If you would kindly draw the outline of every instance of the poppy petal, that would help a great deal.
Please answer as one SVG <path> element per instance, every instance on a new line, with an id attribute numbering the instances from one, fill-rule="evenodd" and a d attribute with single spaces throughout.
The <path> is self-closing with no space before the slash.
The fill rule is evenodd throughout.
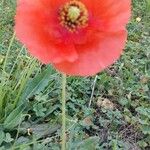
<path id="1" fill-rule="evenodd" d="M 131 0 L 104 0 L 106 1 L 98 0 L 91 0 L 93 1 L 86 0 L 82 0 L 86 5 L 91 14 L 90 17 L 93 21 L 98 27 L 101 31 L 112 31 L 123 30 L 128 22 L 130 18 L 131 14 L 131 8 L 130 10 L 131 4 Z"/>
<path id="2" fill-rule="evenodd" d="M 28 49 L 31 55 L 35 56 L 37 58 L 43 63 L 47 64 L 50 63 L 54 65 L 57 69 L 67 74 L 71 75 L 75 75 L 86 76 L 93 75 L 101 71 L 113 63 L 118 59 L 121 53 L 124 46 L 127 35 L 125 28 L 129 20 L 130 16 L 130 11 L 131 0 L 104 0 L 106 1 L 98 0 L 34 0 L 18 0 L 16 16 L 15 21 L 15 28 L 16 34 L 18 38 Z M 66 4 L 72 5 L 72 1 L 74 1 L 72 6 L 78 6 L 78 4 L 80 9 L 88 12 L 88 16 L 82 16 L 83 14 L 75 22 L 70 21 L 67 15 L 68 11 L 66 9 L 63 15 L 60 8 L 65 8 Z M 87 21 L 85 25 L 81 26 L 80 25 L 85 22 L 81 20 L 86 17 Z M 79 6 L 81 5 L 85 5 L 84 9 Z M 74 27 L 75 31 L 71 29 Z"/>
<path id="3" fill-rule="evenodd" d="M 62 2 L 66 2 L 66 0 L 61 1 L 57 0 L 55 0 L 55 4 L 54 1 L 52 0 L 31 0 L 33 1 L 27 0 L 19 0 L 17 9 L 15 30 L 16 32 L 17 37 L 22 41 L 29 50 L 29 52 L 37 58 L 42 62 L 48 64 L 46 63 L 54 62 L 58 62 L 66 60 L 67 61 L 71 61 L 71 62 L 77 59 L 77 54 L 73 45 L 74 44 L 65 44 L 65 45 L 61 42 L 63 42 L 60 37 L 61 36 L 59 32 L 55 29 L 55 23 L 49 23 L 51 18 L 52 21 L 51 14 L 47 11 L 53 12 L 55 12 L 53 16 L 57 15 L 55 11 L 58 7 Z M 51 10 L 52 11 L 50 11 L 49 7 L 50 5 Z M 56 1 L 58 2 L 57 5 L 56 3 L 55 5 Z M 53 22 L 55 21 L 54 19 Z"/>
<path id="4" fill-rule="evenodd" d="M 57 69 L 70 75 L 86 76 L 93 75 L 101 71 L 113 63 L 118 59 L 122 52 L 123 47 L 124 47 L 127 36 L 127 32 L 124 30 L 125 31 L 121 31 L 114 33 L 105 33 L 102 35 L 101 33 L 100 41 L 97 47 L 93 47 L 93 49 L 84 50 L 84 52 L 82 49 L 82 53 L 79 54 L 78 59 L 74 62 L 70 63 L 70 62 L 55 63 L 54 65 Z M 80 49 L 77 50 L 80 51 Z"/>

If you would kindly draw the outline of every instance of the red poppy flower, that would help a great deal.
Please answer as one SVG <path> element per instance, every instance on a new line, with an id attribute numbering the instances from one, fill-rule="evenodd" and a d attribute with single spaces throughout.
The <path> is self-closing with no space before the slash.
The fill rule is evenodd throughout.
<path id="1" fill-rule="evenodd" d="M 17 36 L 23 44 L 24 43 L 29 50 L 30 54 L 38 58 L 41 62 L 46 64 L 51 63 L 56 68 L 62 72 L 71 75 L 77 75 L 84 76 L 93 75 L 101 71 L 116 61 L 119 57 L 125 45 L 127 34 L 125 27 L 130 17 L 130 0 L 63 0 L 18 0 L 18 3 L 16 17 L 16 23 L 15 28 Z"/>

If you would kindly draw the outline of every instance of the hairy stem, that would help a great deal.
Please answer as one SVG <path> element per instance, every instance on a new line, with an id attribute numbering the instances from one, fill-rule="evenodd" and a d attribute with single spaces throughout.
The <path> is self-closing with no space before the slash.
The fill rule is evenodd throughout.
<path id="1" fill-rule="evenodd" d="M 66 102 L 66 74 L 62 74 L 62 148 L 60 149 L 65 150 L 66 148 L 66 116 L 65 112 Z"/>

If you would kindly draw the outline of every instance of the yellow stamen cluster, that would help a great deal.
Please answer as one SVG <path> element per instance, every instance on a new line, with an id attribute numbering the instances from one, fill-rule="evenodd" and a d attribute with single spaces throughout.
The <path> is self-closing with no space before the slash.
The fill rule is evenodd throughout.
<path id="1" fill-rule="evenodd" d="M 61 25 L 68 29 L 68 31 L 72 32 L 76 32 L 77 30 L 77 29 L 86 27 L 88 24 L 88 12 L 84 4 L 82 3 L 78 0 L 72 0 L 68 2 L 64 5 L 64 6 L 60 8 L 60 12 L 59 17 Z"/>

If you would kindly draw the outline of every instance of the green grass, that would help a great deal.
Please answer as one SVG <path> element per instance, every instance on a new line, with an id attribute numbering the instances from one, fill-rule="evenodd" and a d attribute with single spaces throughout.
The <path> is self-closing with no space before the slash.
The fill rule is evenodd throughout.
<path id="1" fill-rule="evenodd" d="M 67 132 L 68 134 L 67 149 L 72 150 L 78 149 L 81 150 L 94 150 L 95 148 L 99 150 L 128 150 L 137 149 L 150 150 L 150 21 L 150 9 L 149 0 L 133 0 L 133 12 L 132 19 L 128 27 L 129 34 L 126 48 L 124 53 L 120 60 L 108 69 L 94 77 L 86 78 L 79 78 L 69 77 L 67 80 L 68 84 L 67 89 L 68 93 L 67 98 Z M 25 47 L 20 44 L 13 36 L 13 32 L 15 9 L 15 1 L 12 0 L 0 1 L 0 150 L 26 150 L 35 149 L 50 150 L 60 150 L 61 118 L 61 105 L 60 101 L 61 85 L 61 76 L 50 66 L 45 66 L 38 63 L 35 59 L 30 57 L 27 53 Z M 142 18 L 140 22 L 135 19 L 138 17 Z M 93 95 L 91 96 L 93 88 Z M 91 103 L 89 108 L 90 99 Z"/>

